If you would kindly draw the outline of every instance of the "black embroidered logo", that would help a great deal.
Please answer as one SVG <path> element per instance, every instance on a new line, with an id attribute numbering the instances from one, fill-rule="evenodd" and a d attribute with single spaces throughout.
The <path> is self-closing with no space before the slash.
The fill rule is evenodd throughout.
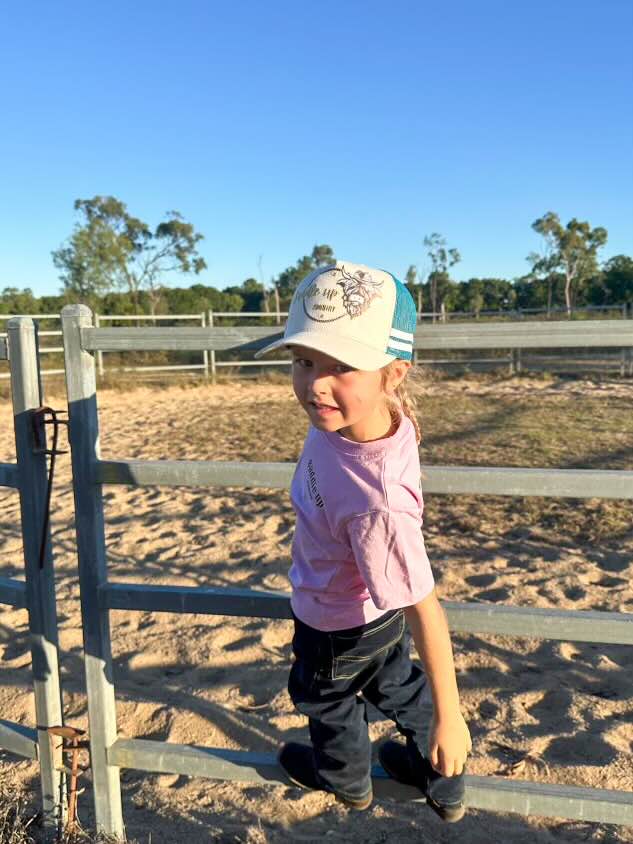
<path id="1" fill-rule="evenodd" d="M 324 502 L 318 490 L 316 474 L 314 468 L 312 460 L 309 460 L 307 467 L 307 483 L 309 496 L 316 504 L 320 508 L 324 508 Z"/>

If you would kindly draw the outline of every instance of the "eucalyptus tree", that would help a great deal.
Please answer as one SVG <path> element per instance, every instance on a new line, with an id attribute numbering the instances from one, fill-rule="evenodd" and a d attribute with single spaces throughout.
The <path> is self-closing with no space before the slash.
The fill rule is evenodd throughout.
<path id="1" fill-rule="evenodd" d="M 608 235 L 607 230 L 602 227 L 591 228 L 590 224 L 573 218 L 563 227 L 558 215 L 550 211 L 535 221 L 531 228 L 544 238 L 545 248 L 542 254 L 530 253 L 527 259 L 532 265 L 532 274 L 534 278 L 555 277 L 555 273 L 560 272 L 565 278 L 564 291 L 567 314 L 571 315 L 576 291 L 582 283 L 586 282 L 598 273 L 597 252 L 606 243 Z"/>
<path id="2" fill-rule="evenodd" d="M 459 251 L 454 248 L 447 249 L 446 239 L 438 233 L 434 232 L 424 238 L 424 245 L 431 263 L 431 271 L 428 277 L 431 305 L 434 316 L 438 308 L 438 297 L 441 303 L 452 288 L 448 272 L 449 268 L 462 260 Z"/>
<path id="3" fill-rule="evenodd" d="M 176 211 L 167 212 L 165 219 L 153 229 L 140 219 L 131 215 L 124 203 L 112 196 L 96 196 L 91 199 L 77 199 L 73 205 L 81 217 L 67 242 L 52 253 L 54 265 L 61 271 L 60 277 L 66 291 L 74 297 L 84 300 L 99 296 L 116 288 L 128 289 L 138 314 L 140 291 L 146 291 L 150 304 L 150 311 L 154 313 L 163 288 L 164 279 L 169 273 L 198 274 L 207 267 L 205 261 L 198 251 L 198 244 L 204 237 Z"/>

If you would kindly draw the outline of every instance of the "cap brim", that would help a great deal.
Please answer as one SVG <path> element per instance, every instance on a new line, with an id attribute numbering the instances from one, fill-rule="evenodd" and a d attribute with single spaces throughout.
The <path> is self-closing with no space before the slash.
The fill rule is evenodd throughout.
<path id="1" fill-rule="evenodd" d="M 343 363 L 356 369 L 371 371 L 377 370 L 393 361 L 396 356 L 381 352 L 356 340 L 349 339 L 334 334 L 330 335 L 322 331 L 307 331 L 303 330 L 279 339 L 259 350 L 254 355 L 258 358 L 270 351 L 286 346 L 298 345 L 321 352 Z"/>

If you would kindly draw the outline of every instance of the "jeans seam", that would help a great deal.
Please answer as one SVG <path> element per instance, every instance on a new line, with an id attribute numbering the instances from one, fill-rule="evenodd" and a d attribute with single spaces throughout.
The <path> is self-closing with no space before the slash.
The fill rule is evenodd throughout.
<path id="1" fill-rule="evenodd" d="M 343 641 L 358 641 L 369 637 L 385 629 L 390 624 L 404 616 L 396 614 L 377 627 L 369 631 L 364 632 L 358 636 L 345 636 L 339 635 L 338 638 Z"/>
<path id="2" fill-rule="evenodd" d="M 344 670 L 351 668 L 356 663 L 369 663 L 377 657 L 381 653 L 394 647 L 401 638 L 404 631 L 404 616 L 400 616 L 402 622 L 398 635 L 390 642 L 377 650 L 373 651 L 370 655 L 363 657 L 347 656 L 343 655 L 337 656 L 332 655 L 331 672 L 331 680 L 353 679 L 359 673 L 350 674 L 341 674 L 336 671 L 338 665 Z"/>

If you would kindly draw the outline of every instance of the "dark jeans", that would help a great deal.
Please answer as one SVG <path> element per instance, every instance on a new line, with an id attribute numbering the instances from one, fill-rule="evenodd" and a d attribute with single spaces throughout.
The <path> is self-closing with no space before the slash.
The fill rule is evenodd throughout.
<path id="1" fill-rule="evenodd" d="M 414 771 L 420 769 L 420 755 L 427 756 L 429 724 L 433 709 L 425 673 L 409 659 L 411 638 L 402 610 L 394 610 L 365 625 L 340 631 L 325 632 L 314 629 L 295 617 L 295 632 L 292 643 L 295 659 L 290 674 L 288 687 L 290 696 L 299 712 L 308 717 L 317 773 L 330 790 L 352 798 L 366 795 L 371 789 L 371 746 L 369 741 L 365 700 L 369 701 L 388 718 L 394 721 L 400 733 L 405 736 Z M 430 780 L 419 784 L 432 798 L 441 803 L 457 802 L 464 795 L 463 776 L 446 778 L 434 772 Z"/>

